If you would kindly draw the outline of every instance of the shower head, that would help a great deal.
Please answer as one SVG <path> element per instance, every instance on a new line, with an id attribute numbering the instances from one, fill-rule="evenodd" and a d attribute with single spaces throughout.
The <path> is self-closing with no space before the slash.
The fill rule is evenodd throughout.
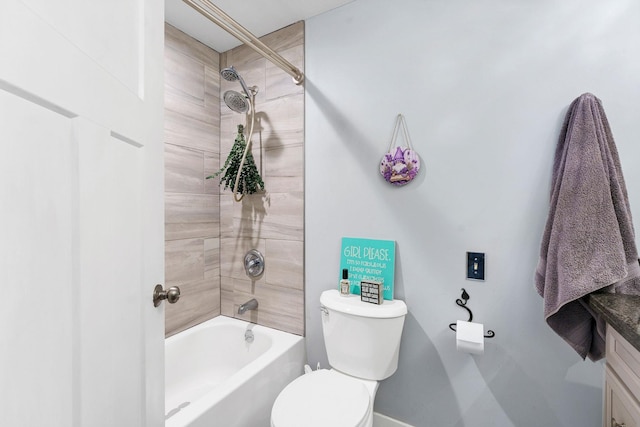
<path id="1" fill-rule="evenodd" d="M 238 92 L 233 90 L 229 90 L 224 93 L 223 97 L 224 101 L 229 108 L 233 111 L 239 113 L 246 113 L 250 108 L 250 101 L 248 97 Z"/>
<path id="2" fill-rule="evenodd" d="M 220 75 L 226 80 L 232 82 L 237 80 L 241 77 L 240 76 L 237 71 L 233 66 L 232 66 L 225 68 L 220 71 Z"/>
<path id="3" fill-rule="evenodd" d="M 232 82 L 235 81 L 239 81 L 243 90 L 249 99 L 251 92 L 247 86 L 242 78 L 234 67 L 230 66 L 221 70 L 220 73 L 221 77 L 228 81 Z"/>

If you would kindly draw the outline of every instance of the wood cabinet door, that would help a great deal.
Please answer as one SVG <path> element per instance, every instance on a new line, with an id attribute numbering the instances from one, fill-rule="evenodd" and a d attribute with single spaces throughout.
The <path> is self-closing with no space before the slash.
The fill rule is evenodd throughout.
<path id="1" fill-rule="evenodd" d="M 629 391 L 611 368 L 607 366 L 605 376 L 605 409 L 604 414 L 603 427 L 640 427 L 640 405 L 635 397 Z"/>

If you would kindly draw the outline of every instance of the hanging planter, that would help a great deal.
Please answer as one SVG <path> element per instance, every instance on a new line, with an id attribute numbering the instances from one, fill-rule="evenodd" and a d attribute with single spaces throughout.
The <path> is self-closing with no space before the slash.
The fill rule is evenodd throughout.
<path id="1" fill-rule="evenodd" d="M 243 132 L 244 126 L 238 124 L 238 134 L 223 167 L 218 171 L 212 175 L 205 177 L 209 179 L 215 178 L 223 174 L 220 180 L 220 185 L 224 184 L 224 189 L 231 188 L 235 195 L 240 195 L 240 199 L 246 194 L 253 194 L 264 189 L 264 183 L 258 171 L 252 154 L 245 140 Z"/>

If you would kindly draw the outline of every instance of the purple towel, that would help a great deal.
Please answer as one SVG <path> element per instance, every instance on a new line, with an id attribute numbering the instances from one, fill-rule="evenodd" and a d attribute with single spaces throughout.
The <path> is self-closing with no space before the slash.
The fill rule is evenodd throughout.
<path id="1" fill-rule="evenodd" d="M 595 291 L 630 294 L 640 294 L 640 269 L 628 197 L 616 147 L 600 100 L 591 94 L 585 93 L 576 99 L 569 108 L 560 136 L 554 159 L 550 209 L 542 241 L 535 280 L 538 293 L 544 298 L 544 316 L 549 326 L 575 349 L 583 359 L 587 356 L 594 361 L 604 357 L 604 326 L 582 298 Z"/>

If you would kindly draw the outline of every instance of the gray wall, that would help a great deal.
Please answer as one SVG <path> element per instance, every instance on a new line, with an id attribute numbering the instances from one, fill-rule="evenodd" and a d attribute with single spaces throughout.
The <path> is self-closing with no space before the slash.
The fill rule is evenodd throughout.
<path id="1" fill-rule="evenodd" d="M 603 101 L 619 149 L 636 224 L 640 215 L 640 128 L 638 124 L 640 101 L 640 3 L 634 0 L 500 1 L 360 0 L 306 21 L 306 114 L 305 233 L 306 327 L 309 361 L 327 366 L 318 309 L 320 293 L 338 283 L 341 236 L 388 239 L 397 241 L 396 295 L 408 304 L 398 372 L 380 385 L 375 410 L 417 426 L 532 426 L 600 427 L 603 363 L 584 362 L 544 324 L 541 300 L 532 287 L 540 240 L 546 218 L 553 155 L 562 120 L 571 101 L 584 92 L 592 92 Z M 405 114 L 413 142 L 424 163 L 418 179 L 403 188 L 393 188 L 378 175 L 378 162 L 388 146 L 396 115 Z M 496 332 L 496 338 L 487 341 L 484 356 L 456 353 L 454 335 L 446 325 L 466 315 L 454 302 L 463 286 L 470 293 L 475 319 Z M 465 251 L 479 251 L 487 253 L 487 280 L 481 283 L 465 281 Z"/>

